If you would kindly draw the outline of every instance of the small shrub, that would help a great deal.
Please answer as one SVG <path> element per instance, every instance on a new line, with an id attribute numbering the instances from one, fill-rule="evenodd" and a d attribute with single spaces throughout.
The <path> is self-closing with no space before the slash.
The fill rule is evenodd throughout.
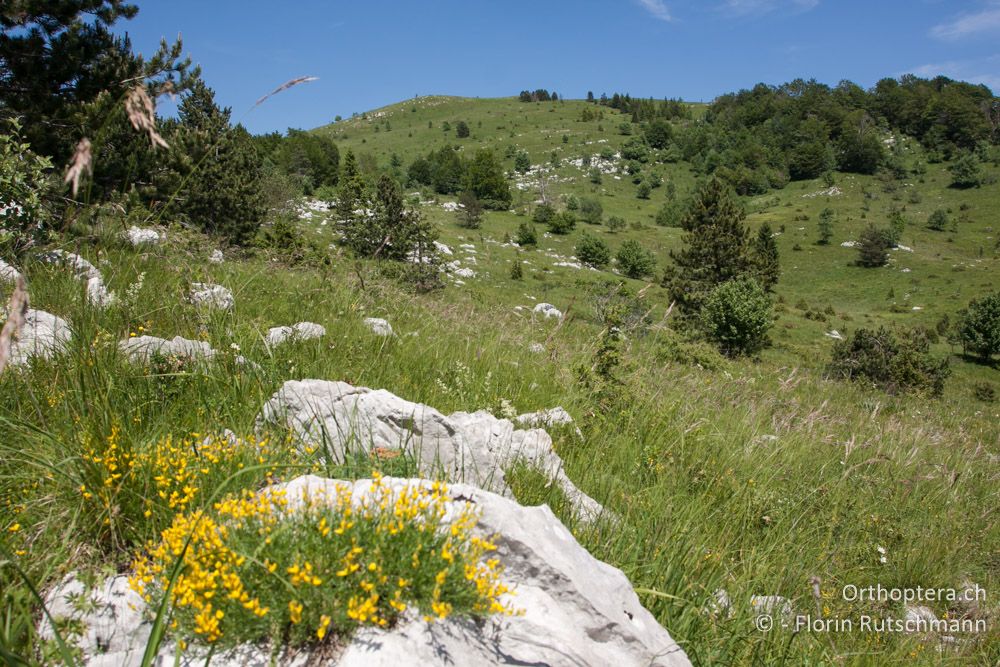
<path id="1" fill-rule="evenodd" d="M 973 394 L 976 399 L 986 403 L 993 403 L 996 399 L 996 391 L 994 386 L 988 382 L 983 381 L 981 382 L 976 382 L 973 387 Z"/>
<path id="2" fill-rule="evenodd" d="M 729 281 L 718 286 L 710 293 L 700 314 L 701 325 L 708 338 L 718 345 L 724 355 L 733 356 L 756 353 L 766 345 L 768 332 L 773 323 L 771 299 L 754 279 L 743 278 Z"/>
<path id="3" fill-rule="evenodd" d="M 598 200 L 588 198 L 580 199 L 579 206 L 580 216 L 583 221 L 589 224 L 596 225 L 601 223 L 603 216 L 603 208 Z"/>
<path id="4" fill-rule="evenodd" d="M 512 264 L 510 274 L 510 278 L 513 280 L 519 281 L 523 279 L 523 272 L 522 265 L 520 259 L 515 259 Z"/>
<path id="5" fill-rule="evenodd" d="M 857 381 L 865 381 L 890 393 L 904 392 L 912 390 L 925 391 L 933 395 L 940 395 L 943 391 L 944 383 L 950 372 L 946 358 L 938 359 L 932 356 L 929 351 L 930 344 L 923 332 L 912 330 L 899 337 L 887 328 L 881 327 L 876 330 L 858 329 L 848 340 L 835 342 L 831 361 L 827 370 L 832 377 Z"/>
<path id="6" fill-rule="evenodd" d="M 343 639 L 362 626 L 389 627 L 410 607 L 419 610 L 427 621 L 451 616 L 514 613 L 499 598 L 508 590 L 500 579 L 503 569 L 498 560 L 489 556 L 495 545 L 471 534 L 478 519 L 471 504 L 449 523 L 442 520 L 449 489 L 442 483 L 393 491 L 375 471 L 369 505 L 353 507 L 350 487 L 339 488 L 335 498 L 306 498 L 299 509 L 289 511 L 290 501 L 282 491 L 246 492 L 219 502 L 210 512 L 179 513 L 157 543 L 151 543 L 135 560 L 130 586 L 155 606 L 166 596 L 172 608 L 176 635 L 185 640 L 227 646 L 281 636 L 292 646 L 315 644 L 328 637 Z M 180 571 L 172 588 L 167 592 L 170 573 L 179 559 Z"/>
<path id="7" fill-rule="evenodd" d="M 1000 290 L 981 299 L 973 300 L 965 311 L 961 314 L 961 318 L 958 324 L 958 337 L 965 350 L 978 356 L 984 361 L 989 361 L 994 354 L 1000 353 Z"/>
<path id="8" fill-rule="evenodd" d="M 948 225 L 949 219 L 946 211 L 942 209 L 937 209 L 928 218 L 927 226 L 931 229 L 937 231 L 944 231 Z"/>
<path id="9" fill-rule="evenodd" d="M 655 269 L 656 261 L 652 253 L 643 247 L 641 243 L 632 239 L 623 242 L 616 256 L 618 267 L 622 274 L 634 279 L 640 279 L 652 273 Z"/>
<path id="10" fill-rule="evenodd" d="M 888 251 L 892 244 L 889 233 L 885 230 L 869 225 L 860 235 L 856 246 L 859 254 L 857 262 L 859 266 L 873 268 L 884 266 L 888 261 Z"/>
<path id="11" fill-rule="evenodd" d="M 45 173 L 51 168 L 51 161 L 32 152 L 29 145 L 20 140 L 20 126 L 12 120 L 10 134 L 0 134 L 0 252 L 13 258 L 45 241 L 49 214 L 44 202 L 46 194 L 50 189 Z"/>
<path id="12" fill-rule="evenodd" d="M 616 233 L 626 228 L 626 224 L 623 218 L 617 216 L 613 216 L 608 219 L 607 223 L 608 230 L 613 233 Z"/>
<path id="13" fill-rule="evenodd" d="M 611 255 L 611 250 L 604 241 L 590 234 L 584 233 L 575 248 L 575 255 L 582 262 L 595 268 L 603 268 L 609 263 Z"/>
<path id="14" fill-rule="evenodd" d="M 561 235 L 569 234 L 576 227 L 576 217 L 572 212 L 567 210 L 555 215 L 548 223 L 548 228 L 551 233 Z"/>
<path id="15" fill-rule="evenodd" d="M 537 233 L 534 226 L 527 222 L 521 222 L 518 228 L 514 240 L 519 246 L 533 246 L 537 245 Z"/>
<path id="16" fill-rule="evenodd" d="M 710 371 L 720 370 L 725 364 L 725 359 L 715 347 L 703 341 L 687 340 L 672 329 L 668 329 L 658 343 L 654 354 L 657 362 L 697 367 Z"/>

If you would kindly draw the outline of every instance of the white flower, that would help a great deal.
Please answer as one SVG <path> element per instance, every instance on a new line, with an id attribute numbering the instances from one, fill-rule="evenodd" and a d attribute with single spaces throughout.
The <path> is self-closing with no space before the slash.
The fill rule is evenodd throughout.
<path id="1" fill-rule="evenodd" d="M 884 556 L 886 553 L 886 549 L 879 545 L 875 547 L 878 553 Z"/>
<path id="2" fill-rule="evenodd" d="M 236 352 L 240 352 L 240 346 L 236 343 L 231 343 L 230 346 L 231 349 Z"/>

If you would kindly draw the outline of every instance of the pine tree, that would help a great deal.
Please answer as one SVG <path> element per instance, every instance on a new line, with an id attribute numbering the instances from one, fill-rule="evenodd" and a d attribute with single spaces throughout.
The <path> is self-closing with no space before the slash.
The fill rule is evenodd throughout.
<path id="1" fill-rule="evenodd" d="M 339 181 L 338 195 L 335 210 L 342 232 L 355 223 L 355 219 L 358 215 L 357 210 L 366 208 L 366 185 L 361 176 L 355 155 L 352 151 L 348 149 L 342 166 Z"/>
<path id="2" fill-rule="evenodd" d="M 759 285 L 766 291 L 771 291 L 773 285 L 777 283 L 780 275 L 780 266 L 778 248 L 769 224 L 765 222 L 761 226 L 751 248 L 751 259 L 754 269 L 753 273 Z"/>
<path id="3" fill-rule="evenodd" d="M 819 221 L 818 225 L 820 237 L 816 244 L 823 245 L 828 245 L 833 235 L 833 218 L 834 214 L 832 209 L 828 208 L 824 208 L 819 215 Z"/>
<path id="4" fill-rule="evenodd" d="M 512 265 L 510 275 L 511 280 L 522 280 L 523 276 L 523 271 L 520 259 L 515 259 Z"/>
<path id="5" fill-rule="evenodd" d="M 262 171 L 260 158 L 249 134 L 242 126 L 230 127 L 230 109 L 217 107 L 213 91 L 198 78 L 178 107 L 180 123 L 173 149 L 173 178 L 170 182 L 178 187 L 172 193 L 181 212 L 206 233 L 220 235 L 235 243 L 242 243 L 253 237 L 265 213 L 261 195 Z"/>
<path id="6" fill-rule="evenodd" d="M 664 280 L 666 287 L 684 315 L 694 315 L 715 286 L 751 272 L 751 268 L 747 245 L 747 231 L 743 223 L 745 216 L 727 186 L 719 178 L 712 178 L 697 194 L 681 224 L 685 232 L 683 250 L 669 253 L 674 264 L 667 270 Z"/>
<path id="7" fill-rule="evenodd" d="M 398 183 L 387 174 L 379 178 L 373 194 L 370 213 L 352 215 L 342 226 L 345 244 L 359 257 L 375 257 L 401 261 L 415 255 L 418 260 L 428 255 L 436 236 L 433 226 L 424 220 L 419 212 L 406 206 Z"/>

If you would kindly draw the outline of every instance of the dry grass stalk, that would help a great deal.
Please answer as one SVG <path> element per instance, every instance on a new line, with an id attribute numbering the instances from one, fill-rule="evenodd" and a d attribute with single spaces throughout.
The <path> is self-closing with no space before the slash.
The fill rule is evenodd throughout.
<path id="1" fill-rule="evenodd" d="M 92 174 L 92 146 L 89 138 L 82 138 L 78 144 L 72 157 L 64 179 L 64 183 L 71 183 L 74 198 L 78 192 L 80 180 L 84 173 Z"/>
<path id="2" fill-rule="evenodd" d="M 8 318 L 0 333 L 0 374 L 3 373 L 11 357 L 13 340 L 24 325 L 29 304 L 29 300 L 25 282 L 23 276 L 18 276 L 14 289 L 7 307 Z"/>
<path id="3" fill-rule="evenodd" d="M 156 130 L 155 106 L 144 85 L 140 83 L 133 87 L 126 96 L 125 107 L 128 118 L 134 129 L 138 131 L 147 133 L 154 148 L 158 147 L 169 148 L 168 144 Z"/>
<path id="4" fill-rule="evenodd" d="M 309 76 L 302 76 L 288 81 L 278 87 L 266 95 L 257 100 L 254 107 L 258 106 L 271 97 L 292 87 L 305 83 L 317 80 L 319 77 Z"/>

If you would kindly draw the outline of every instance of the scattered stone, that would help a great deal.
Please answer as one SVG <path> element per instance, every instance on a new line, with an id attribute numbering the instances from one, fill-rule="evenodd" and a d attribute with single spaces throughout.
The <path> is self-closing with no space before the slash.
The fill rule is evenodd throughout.
<path id="1" fill-rule="evenodd" d="M 190 301 L 195 305 L 208 307 L 213 309 L 228 310 L 234 306 L 235 301 L 232 292 L 228 289 L 222 286 L 214 284 L 197 282 L 192 284 L 192 290 L 189 296 Z"/>
<path id="2" fill-rule="evenodd" d="M 560 319 L 563 317 L 563 313 L 551 304 L 545 303 L 537 303 L 533 309 L 533 313 L 542 313 L 547 318 L 554 317 Z"/>
<path id="3" fill-rule="evenodd" d="M 302 651 L 294 655 L 279 648 L 245 645 L 211 654 L 211 664 L 226 667 L 281 665 L 335 664 L 339 667 L 395 667 L 399 665 L 547 665 L 677 667 L 691 665 L 685 652 L 642 605 L 624 572 L 589 555 L 547 506 L 523 507 L 512 500 L 464 483 L 450 486 L 443 523 L 448 526 L 472 502 L 480 516 L 474 534 L 481 538 L 489 537 L 498 547 L 494 553 L 504 566 L 503 583 L 517 593 L 500 599 L 520 612 L 512 616 L 491 616 L 481 621 L 457 617 L 427 622 L 411 609 L 390 629 L 360 627 L 335 659 Z M 88 667 L 139 666 L 152 625 L 143 599 L 128 590 L 124 575 L 111 578 L 90 595 L 95 605 L 74 605 L 72 601 L 88 593 L 74 578 L 48 595 L 57 620 L 75 619 L 83 630 L 76 642 Z M 356 507 L 371 499 L 372 480 L 341 481 L 307 475 L 270 488 L 284 491 L 291 512 L 299 511 L 307 498 L 337 499 L 338 491 L 349 492 Z M 430 480 L 383 478 L 381 484 L 398 495 L 415 486 L 430 488 Z M 186 667 L 204 664 L 209 650 L 193 644 L 178 662 Z M 168 640 L 162 646 L 154 664 L 175 664 L 175 642 Z M 53 636 L 42 622 L 43 637 Z"/>
<path id="4" fill-rule="evenodd" d="M 302 340 L 307 340 L 320 338 L 326 335 L 326 331 L 323 326 L 310 322 L 300 322 L 291 326 L 287 326 L 277 327 L 269 329 L 266 339 L 267 344 L 272 347 L 280 344 L 289 339 Z"/>
<path id="5" fill-rule="evenodd" d="M 443 255 L 452 256 L 453 252 L 451 248 L 445 244 L 438 241 L 434 241 L 433 245 L 436 250 Z"/>
<path id="6" fill-rule="evenodd" d="M 510 496 L 503 470 L 518 460 L 524 460 L 558 483 L 582 519 L 593 520 L 604 512 L 603 507 L 576 487 L 564 474 L 562 461 L 553 449 L 551 437 L 542 428 L 518 429 L 511 420 L 497 418 L 485 410 L 474 413 L 458 412 L 446 417 L 432 407 L 407 401 L 385 390 L 374 390 L 332 380 L 287 381 L 263 407 L 257 418 L 258 431 L 272 424 L 290 430 L 302 448 L 324 446 L 331 461 L 344 461 L 348 451 L 369 452 L 376 447 L 404 452 L 415 459 L 425 474 L 442 471 L 449 480 L 480 484 L 485 488 Z"/>
<path id="7" fill-rule="evenodd" d="M 167 357 L 173 357 L 191 360 L 206 360 L 211 359 L 218 353 L 207 342 L 191 340 L 178 336 L 170 340 L 151 336 L 140 336 L 122 340 L 119 344 L 119 348 L 134 362 L 148 362 L 153 355 L 158 354 Z"/>
<path id="8" fill-rule="evenodd" d="M 529 351 L 536 354 L 542 354 L 546 352 L 545 346 L 541 343 L 536 342 L 529 345 Z"/>
<path id="9" fill-rule="evenodd" d="M 897 244 L 891 249 L 896 250 L 900 250 L 906 252 L 913 252 L 913 249 L 907 246 L 899 244 Z"/>
<path id="10" fill-rule="evenodd" d="M 11 352 L 8 364 L 12 366 L 21 366 L 26 365 L 31 357 L 47 359 L 65 350 L 72 336 L 72 331 L 68 323 L 60 317 L 41 310 L 29 309 L 25 316 L 25 321 L 11 345 Z"/>
<path id="11" fill-rule="evenodd" d="M 209 263 L 214 264 L 222 264 L 225 260 L 223 252 L 219 249 L 215 249 L 211 254 L 208 259 Z"/>
<path id="12" fill-rule="evenodd" d="M 388 337 L 393 336 L 394 334 L 392 327 L 385 319 L 379 318 L 365 318 L 364 323 L 372 332 L 379 336 Z"/>
<path id="13" fill-rule="evenodd" d="M 826 337 L 841 341 L 845 340 L 842 334 L 837 330 L 832 330 L 825 333 Z"/>
<path id="14" fill-rule="evenodd" d="M 476 272 L 468 268 L 461 267 L 454 270 L 454 274 L 462 278 L 472 278 L 476 276 Z"/>
<path id="15" fill-rule="evenodd" d="M 147 245 L 157 245 L 162 239 L 160 233 L 152 229 L 145 229 L 135 226 L 131 226 L 127 231 L 127 236 L 129 241 L 133 247 L 137 247 Z"/>
<path id="16" fill-rule="evenodd" d="M 14 282 L 23 275 L 15 268 L 11 265 L 0 259 L 0 280 L 8 282 Z"/>
<path id="17" fill-rule="evenodd" d="M 926 628 L 929 632 L 930 624 L 937 620 L 935 613 L 926 606 L 906 605 L 904 609 L 904 619 L 905 627 L 911 634 L 926 634 L 920 628 Z"/>
<path id="18" fill-rule="evenodd" d="M 785 620 L 792 620 L 794 612 L 790 601 L 786 597 L 776 595 L 762 596 L 757 595 L 751 597 L 750 604 L 754 613 L 759 614 L 766 614 L 773 617 L 777 616 Z"/>
<path id="19" fill-rule="evenodd" d="M 812 198 L 826 196 L 839 196 L 843 194 L 843 193 L 838 187 L 834 186 L 827 189 L 814 192 L 802 195 L 803 198 Z"/>
<path id="20" fill-rule="evenodd" d="M 530 413 L 522 414 L 514 418 L 514 422 L 520 426 L 535 428 L 540 428 L 549 427 L 557 425 L 565 425 L 574 424 L 574 419 L 562 406 Z"/>
<path id="21" fill-rule="evenodd" d="M 88 302 L 92 305 L 103 308 L 112 304 L 116 301 L 116 296 L 105 287 L 102 274 L 92 263 L 79 255 L 61 250 L 53 250 L 36 255 L 41 262 L 68 267 L 72 269 L 76 279 L 86 283 L 86 294 Z"/>
<path id="22" fill-rule="evenodd" d="M 853 248 L 857 245 L 855 241 L 845 241 L 840 244 L 843 247 L 849 248 Z"/>

